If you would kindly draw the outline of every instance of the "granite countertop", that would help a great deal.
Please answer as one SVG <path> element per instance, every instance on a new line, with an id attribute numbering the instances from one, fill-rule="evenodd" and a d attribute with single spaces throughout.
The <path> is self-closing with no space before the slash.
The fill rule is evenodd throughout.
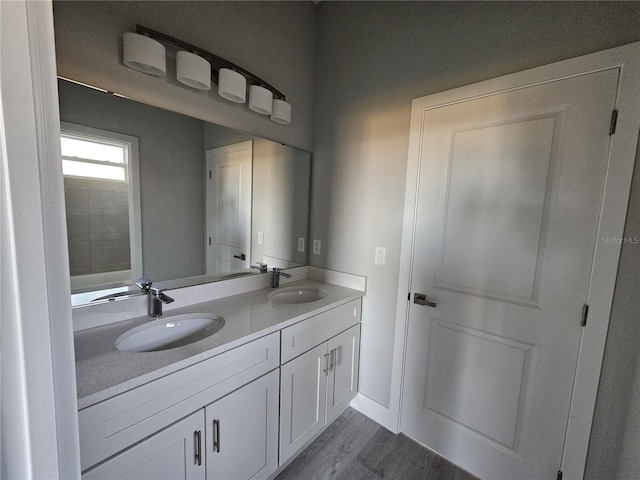
<path id="1" fill-rule="evenodd" d="M 286 305 L 272 303 L 267 297 L 274 289 L 266 288 L 172 310 L 161 317 L 169 320 L 172 316 L 188 313 L 204 313 L 220 315 L 225 318 L 225 325 L 220 331 L 209 337 L 182 347 L 155 352 L 143 352 L 137 353 L 120 351 L 115 348 L 114 342 L 120 335 L 130 329 L 151 321 L 150 317 L 144 316 L 104 326 L 76 332 L 74 336 L 75 344 L 78 408 L 82 409 L 149 382 L 296 323 L 302 320 L 363 296 L 364 292 L 309 279 L 287 283 L 286 287 L 306 286 L 323 288 L 328 293 L 325 298 L 310 303 Z"/>

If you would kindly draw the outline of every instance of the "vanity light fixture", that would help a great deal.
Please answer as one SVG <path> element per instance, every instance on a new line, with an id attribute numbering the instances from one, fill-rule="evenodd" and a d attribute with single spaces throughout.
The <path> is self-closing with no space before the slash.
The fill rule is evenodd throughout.
<path id="1" fill-rule="evenodd" d="M 207 60 L 194 53 L 186 51 L 178 51 L 176 55 L 177 75 L 176 73 L 177 80 L 186 85 L 199 90 L 209 90 L 211 87 L 211 65 Z"/>
<path id="2" fill-rule="evenodd" d="M 247 94 L 247 83 L 249 87 L 249 109 L 263 115 L 270 115 L 270 119 L 276 123 L 286 125 L 291 124 L 291 106 L 286 100 L 286 96 L 257 76 L 226 60 L 200 48 L 151 29 L 138 25 L 136 29 L 137 33 L 126 32 L 123 36 L 123 56 L 125 65 L 142 72 L 158 76 L 166 74 L 166 56 L 165 45 L 171 45 L 179 50 L 176 54 L 177 79 L 182 83 L 196 89 L 210 90 L 212 79 L 218 86 L 218 94 L 227 100 L 237 103 L 245 103 Z"/>
<path id="3" fill-rule="evenodd" d="M 278 99 L 274 99 L 272 106 L 272 111 L 270 119 L 275 122 L 284 125 L 289 125 L 291 122 L 291 106 L 288 102 Z"/>
<path id="4" fill-rule="evenodd" d="M 237 103 L 245 103 L 247 86 L 246 78 L 241 74 L 233 70 L 226 68 L 220 68 L 218 79 L 218 94 L 222 97 L 230 101 Z"/>
<path id="5" fill-rule="evenodd" d="M 162 76 L 166 74 L 166 58 L 165 47 L 159 42 L 148 36 L 141 34 L 126 32 L 123 36 L 123 60 L 126 65 L 133 69 L 149 74 L 157 76 Z"/>
<path id="6" fill-rule="evenodd" d="M 249 108 L 258 113 L 264 115 L 270 115 L 272 111 L 273 93 L 266 88 L 259 85 L 251 85 L 249 91 Z"/>

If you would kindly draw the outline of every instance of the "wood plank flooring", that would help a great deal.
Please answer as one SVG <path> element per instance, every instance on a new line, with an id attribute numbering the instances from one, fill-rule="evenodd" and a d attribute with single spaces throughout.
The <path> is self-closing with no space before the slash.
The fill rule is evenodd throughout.
<path id="1" fill-rule="evenodd" d="M 349 409 L 330 426 L 279 475 L 276 480 L 460 480 L 479 480 L 474 476 L 461 469 L 442 457 L 401 434 L 395 435 L 368 418 L 353 409 Z"/>

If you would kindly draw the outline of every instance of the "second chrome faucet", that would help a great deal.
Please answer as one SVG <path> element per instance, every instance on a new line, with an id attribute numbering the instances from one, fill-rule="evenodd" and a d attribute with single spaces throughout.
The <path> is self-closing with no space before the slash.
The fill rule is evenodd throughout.
<path id="1" fill-rule="evenodd" d="M 141 277 L 136 280 L 136 285 L 141 289 L 142 293 L 149 295 L 148 310 L 148 315 L 154 318 L 162 316 L 162 305 L 172 303 L 174 299 L 165 294 L 163 289 L 152 286 L 152 281 L 145 277 Z"/>
<path id="2" fill-rule="evenodd" d="M 277 288 L 279 287 L 280 277 L 282 276 L 286 278 L 291 278 L 291 275 L 284 272 L 279 268 L 275 268 L 275 266 L 272 270 L 273 274 L 272 279 L 272 285 L 271 283 L 272 288 Z"/>

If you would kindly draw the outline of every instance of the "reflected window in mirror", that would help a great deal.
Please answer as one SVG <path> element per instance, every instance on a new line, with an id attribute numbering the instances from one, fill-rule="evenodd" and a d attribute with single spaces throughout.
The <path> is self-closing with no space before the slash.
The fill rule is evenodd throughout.
<path id="1" fill-rule="evenodd" d="M 61 122 L 61 147 L 64 181 L 70 266 L 71 289 L 74 294 L 98 289 L 126 290 L 142 272 L 141 265 L 140 213 L 138 163 L 138 138 L 76 124 Z"/>

